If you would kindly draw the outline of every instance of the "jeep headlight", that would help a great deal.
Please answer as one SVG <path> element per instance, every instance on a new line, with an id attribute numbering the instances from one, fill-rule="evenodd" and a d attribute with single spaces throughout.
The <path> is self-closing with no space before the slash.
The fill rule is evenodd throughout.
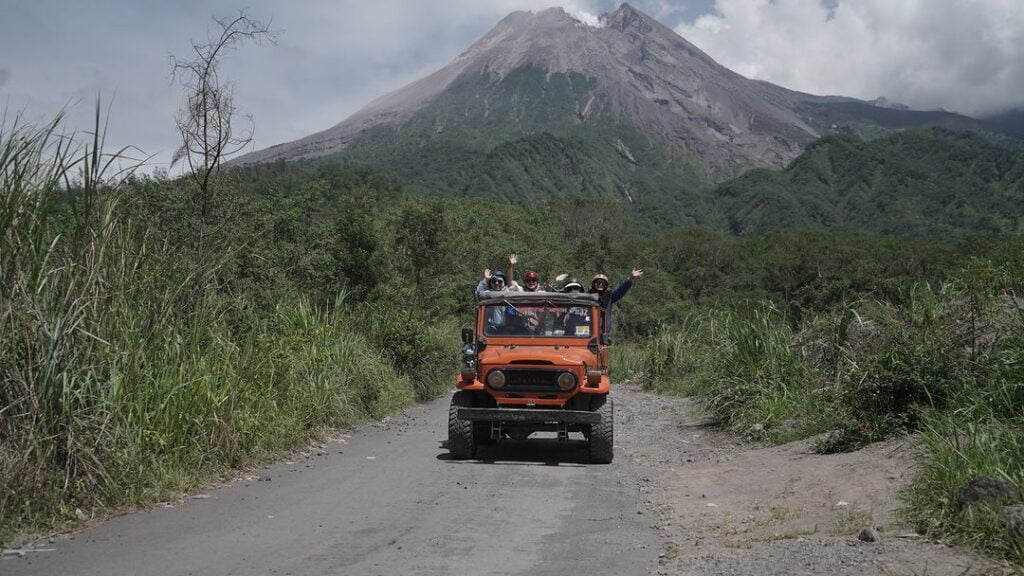
<path id="1" fill-rule="evenodd" d="M 487 377 L 487 382 L 489 386 L 495 389 L 499 389 L 505 386 L 506 382 L 506 375 L 500 370 L 492 370 Z"/>
<path id="2" fill-rule="evenodd" d="M 559 388 L 565 391 L 570 390 L 576 386 L 576 376 L 571 372 L 563 372 L 558 376 L 557 383 Z"/>

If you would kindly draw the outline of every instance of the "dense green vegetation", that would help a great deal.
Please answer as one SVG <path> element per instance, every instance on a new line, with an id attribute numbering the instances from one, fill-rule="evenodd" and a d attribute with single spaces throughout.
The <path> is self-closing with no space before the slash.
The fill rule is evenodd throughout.
<path id="1" fill-rule="evenodd" d="M 849 134 L 829 136 L 813 144 L 784 171 L 758 169 L 713 188 L 699 174 L 699 170 L 678 151 L 667 153 L 627 127 L 590 123 L 573 127 L 554 124 L 526 136 L 516 137 L 508 125 L 493 125 L 493 134 L 509 137 L 500 143 L 478 137 L 465 138 L 465 130 L 452 128 L 452 137 L 415 135 L 416 121 L 399 132 L 381 127 L 379 136 L 368 136 L 337 158 L 320 162 L 368 161 L 399 174 L 416 192 L 500 199 L 526 207 L 555 198 L 577 197 L 594 198 L 622 204 L 644 224 L 660 230 L 693 226 L 727 230 L 736 235 L 760 234 L 772 230 L 812 229 L 927 238 L 968 233 L 1021 233 L 1024 210 L 1024 151 L 1010 143 L 979 132 L 955 132 L 941 128 L 889 133 L 868 141 Z M 437 123 L 442 113 L 429 107 L 419 113 Z M 423 142 L 414 147 L 405 139 L 418 138 Z"/>
<path id="2" fill-rule="evenodd" d="M 118 181 L 110 171 L 99 139 L 80 147 L 56 134 L 58 123 L 46 127 L 4 126 L 0 145 L 0 375 L 0 541 L 19 529 L 47 529 L 76 519 L 76 509 L 93 510 L 156 501 L 209 480 L 214 473 L 273 455 L 328 427 L 349 425 L 391 412 L 409 402 L 445 391 L 457 340 L 454 327 L 438 321 L 404 298 L 382 307 L 367 306 L 365 295 L 378 280 L 375 242 L 383 242 L 371 217 L 322 241 L 302 227 L 313 221 L 311 191 L 277 206 L 273 195 L 243 197 L 226 183 L 216 213 L 217 233 L 210 239 L 208 265 L 197 265 L 195 235 L 197 216 L 185 181 Z"/>
<path id="3" fill-rule="evenodd" d="M 77 150 L 45 128 L 17 127 L 0 135 L 0 275 L 0 540 L 22 528 L 45 529 L 74 519 L 74 512 L 155 501 L 205 481 L 214 473 L 268 457 L 332 426 L 346 426 L 449 389 L 459 326 L 470 319 L 473 287 L 483 267 L 499 268 L 510 251 L 546 278 L 566 271 L 585 279 L 598 270 L 620 279 L 634 266 L 647 271 L 617 313 L 616 377 L 632 375 L 661 392 L 698 394 L 725 425 L 754 438 L 777 442 L 821 433 L 820 450 L 845 450 L 904 431 L 920 431 L 922 475 L 908 493 L 907 517 L 930 533 L 952 535 L 1020 561 L 1020 554 L 990 513 L 964 514 L 955 509 L 955 492 L 968 477 L 987 473 L 1021 485 L 1023 324 L 1017 298 L 1024 273 L 1024 241 L 1019 232 L 1021 154 L 979 137 L 940 131 L 902 134 L 867 143 L 845 137 L 823 139 L 783 173 L 756 172 L 704 195 L 677 195 L 654 211 L 627 211 L 594 160 L 580 159 L 587 141 L 541 134 L 496 148 L 465 174 L 480 193 L 424 194 L 424 182 L 361 165 L 329 161 L 264 165 L 221 175 L 206 258 L 196 258 L 197 215 L 189 182 L 145 177 L 111 180 L 97 140 Z"/>
<path id="4" fill-rule="evenodd" d="M 754 234 L 774 229 L 812 228 L 931 238 L 966 231 L 993 233 L 1021 233 L 1024 210 L 1024 153 L 977 133 L 934 130 L 901 133 L 868 142 L 851 137 L 828 137 L 813 144 L 784 171 L 755 170 L 716 189 L 717 201 L 735 234 Z"/>
<path id="5" fill-rule="evenodd" d="M 728 309 L 699 309 L 633 345 L 618 349 L 619 369 L 658 391 L 697 396 L 723 424 L 754 439 L 781 442 L 817 435 L 816 448 L 823 452 L 850 450 L 893 435 L 916 432 L 921 472 L 904 493 L 903 517 L 923 533 L 968 543 L 1019 564 L 1024 561 L 1020 537 L 998 520 L 999 506 L 1022 502 L 1021 494 L 991 505 L 960 507 L 957 494 L 973 477 L 990 476 L 1019 487 L 1024 485 L 1024 389 L 1024 308 L 1020 299 L 1022 268 L 1018 252 L 1012 260 L 995 267 L 990 261 L 967 258 L 948 281 L 935 284 L 920 283 L 898 291 L 894 298 L 858 298 L 794 320 L 792 310 L 768 300 Z"/>

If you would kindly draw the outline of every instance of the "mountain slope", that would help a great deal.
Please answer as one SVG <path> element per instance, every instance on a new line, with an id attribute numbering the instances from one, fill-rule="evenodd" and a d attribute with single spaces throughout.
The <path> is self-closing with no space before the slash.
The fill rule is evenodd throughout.
<path id="1" fill-rule="evenodd" d="M 983 122 L 994 130 L 998 132 L 1020 140 L 1024 138 L 1024 109 L 1012 109 L 1007 111 L 987 117 L 983 118 Z"/>
<path id="2" fill-rule="evenodd" d="M 563 136 L 577 129 L 620 123 L 632 125 L 653 140 L 679 145 L 699 161 L 710 180 L 732 175 L 750 166 L 782 165 L 799 153 L 799 144 L 819 136 L 792 108 L 806 97 L 767 83 L 752 81 L 732 73 L 667 28 L 625 4 L 598 28 L 585 26 L 558 8 L 534 14 L 518 12 L 506 17 L 495 28 L 442 70 L 377 100 L 338 125 L 298 141 L 269 148 L 240 159 L 240 163 L 316 157 L 339 151 L 385 127 L 415 132 L 406 139 L 420 143 L 458 138 L 483 150 L 514 137 L 530 135 L 542 127 Z"/>
<path id="3" fill-rule="evenodd" d="M 724 214 L 732 231 L 741 235 L 761 233 L 773 229 L 816 228 L 890 235 L 942 236 L 957 230 L 988 233 L 1024 233 L 1024 152 L 1001 145 L 993 139 L 978 134 L 932 129 L 906 132 L 867 142 L 848 136 L 831 136 L 813 144 L 784 171 L 754 170 L 717 188 L 715 194 L 720 212 Z"/>
<path id="4" fill-rule="evenodd" d="M 586 26 L 557 7 L 537 13 L 516 12 L 503 19 L 491 31 L 439 71 L 376 100 L 338 125 L 294 142 L 278 145 L 240 158 L 239 164 L 324 156 L 354 147 L 368 138 L 379 140 L 370 145 L 377 163 L 418 153 L 423 146 L 456 144 L 483 153 L 504 142 L 546 130 L 558 136 L 581 135 L 629 124 L 653 145 L 677 149 L 667 156 L 683 156 L 698 163 L 706 181 L 722 181 L 755 166 L 782 167 L 798 155 L 803 145 L 832 130 L 835 121 L 875 123 L 863 114 L 883 109 L 861 103 L 864 109 L 830 113 L 834 106 L 859 101 L 799 93 L 765 82 L 750 80 L 728 70 L 662 24 L 625 3 L 603 19 L 603 27 Z M 901 112 L 912 123 L 972 123 L 969 119 L 946 113 L 916 116 L 914 112 Z M 391 142 L 398 131 L 403 132 L 399 142 Z"/>

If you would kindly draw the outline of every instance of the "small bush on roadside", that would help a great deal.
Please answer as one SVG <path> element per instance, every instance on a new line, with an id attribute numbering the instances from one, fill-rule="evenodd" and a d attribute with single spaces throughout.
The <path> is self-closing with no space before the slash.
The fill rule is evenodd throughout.
<path id="1" fill-rule="evenodd" d="M 457 362 L 457 355 L 460 348 L 458 329 L 450 322 L 431 321 L 420 310 L 378 306 L 366 304 L 357 309 L 356 323 L 399 373 L 413 381 L 417 401 L 432 398 L 444 393 L 453 386 L 453 376 Z"/>
<path id="2" fill-rule="evenodd" d="M 1024 310 L 1017 308 L 1015 321 L 1003 336 L 993 342 L 987 358 L 992 371 L 972 387 L 959 391 L 947 411 L 927 413 L 922 420 L 922 433 L 918 443 L 920 472 L 904 493 L 906 504 L 903 515 L 923 532 L 966 543 L 1024 565 L 1024 536 L 1012 533 L 997 517 L 1001 505 L 1024 501 L 1024 363 Z M 979 476 L 988 476 L 1006 481 L 1018 488 L 1017 495 L 1006 502 L 963 508 L 957 505 L 959 492 L 970 480 Z"/>
<path id="3" fill-rule="evenodd" d="M 766 303 L 750 307 L 746 313 L 730 316 L 723 333 L 721 348 L 715 351 L 714 373 L 705 380 L 703 399 L 707 408 L 732 427 L 754 438 L 778 441 L 793 439 L 820 430 L 827 420 L 820 417 L 829 412 L 823 409 L 828 398 L 818 390 L 815 374 L 802 360 L 798 350 L 793 345 L 793 336 L 787 316 L 773 305 Z"/>

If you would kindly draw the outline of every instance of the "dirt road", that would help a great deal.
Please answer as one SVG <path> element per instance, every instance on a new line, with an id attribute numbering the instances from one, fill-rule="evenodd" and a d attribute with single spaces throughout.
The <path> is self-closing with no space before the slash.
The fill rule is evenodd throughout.
<path id="1" fill-rule="evenodd" d="M 0 560 L 2 575 L 230 575 L 411 574 L 434 575 L 509 574 L 551 575 L 732 574 L 961 574 L 980 569 L 981 563 L 956 550 L 916 538 L 892 521 L 894 491 L 908 475 L 908 447 L 898 443 L 881 444 L 852 455 L 813 456 L 802 443 L 766 449 L 748 445 L 707 425 L 688 400 L 657 397 L 623 386 L 616 391 L 616 460 L 609 466 L 588 465 L 585 443 L 551 439 L 511 442 L 482 448 L 479 461 L 450 461 L 445 449 L 447 398 L 417 406 L 384 422 L 357 429 L 221 487 L 154 510 L 117 517 L 72 536 L 35 545 L 42 550 Z M 881 541 L 862 543 L 854 534 L 869 523 L 880 528 Z"/>

